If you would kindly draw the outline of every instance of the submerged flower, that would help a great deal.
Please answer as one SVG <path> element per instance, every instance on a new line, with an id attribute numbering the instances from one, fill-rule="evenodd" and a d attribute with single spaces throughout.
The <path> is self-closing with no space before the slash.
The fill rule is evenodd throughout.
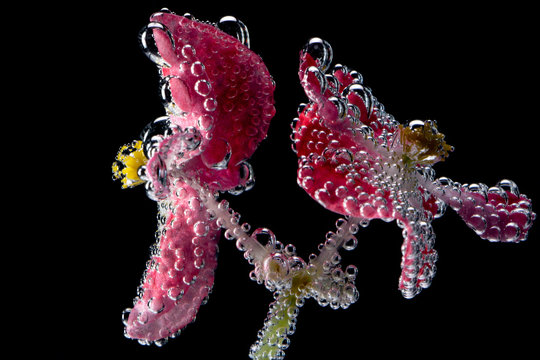
<path id="1" fill-rule="evenodd" d="M 148 196 L 158 202 L 158 220 L 157 241 L 133 307 L 125 311 L 125 335 L 146 344 L 153 342 L 159 345 L 167 338 L 173 336 L 194 319 L 200 305 L 208 295 L 213 285 L 220 228 L 201 200 L 201 194 L 212 197 L 218 191 L 227 191 L 236 194 L 253 186 L 254 179 L 251 167 L 247 161 L 265 136 L 275 111 L 273 97 L 274 83 L 261 58 L 249 49 L 249 35 L 245 24 L 233 17 L 225 17 L 215 24 L 195 20 L 191 15 L 179 16 L 165 9 L 151 16 L 149 24 L 141 30 L 139 39 L 144 52 L 158 66 L 161 77 L 160 91 L 167 115 L 156 119 L 147 125 L 141 134 L 141 139 L 121 148 L 113 167 L 114 179 L 121 179 L 124 188 L 145 183 Z"/>
<path id="2" fill-rule="evenodd" d="M 437 253 L 434 247 L 435 236 L 431 224 L 432 220 L 441 216 L 448 205 L 455 210 L 480 237 L 492 241 L 517 242 L 525 239 L 535 217 L 530 200 L 518 191 L 516 184 L 509 180 L 503 180 L 492 187 L 481 184 L 463 185 L 445 178 L 436 179 L 432 165 L 445 159 L 453 148 L 445 143 L 443 134 L 439 132 L 435 121 L 414 120 L 405 126 L 398 123 L 375 98 L 359 73 L 340 64 L 330 68 L 333 52 L 327 41 L 313 37 L 301 53 L 299 77 L 310 103 L 301 105 L 298 118 L 294 122 L 293 145 L 299 160 L 297 183 L 313 198 L 326 208 L 338 213 L 361 219 L 361 224 L 367 225 L 370 219 L 395 220 L 403 230 L 402 260 L 399 287 L 404 297 L 411 298 L 430 285 L 434 275 Z"/>
<path id="3" fill-rule="evenodd" d="M 260 57 L 251 51 L 248 30 L 242 22 L 231 16 L 224 17 L 216 24 L 198 21 L 188 14 L 178 16 L 165 9 L 151 16 L 149 24 L 141 30 L 139 39 L 144 53 L 158 66 L 161 77 L 160 90 L 166 114 L 149 123 L 136 141 L 121 148 L 113 165 L 113 178 L 121 180 L 123 188 L 145 184 L 147 195 L 158 203 L 157 240 L 133 306 L 124 312 L 125 335 L 144 344 L 162 344 L 192 321 L 213 287 L 220 231 L 225 228 L 224 237 L 235 242 L 247 261 L 254 266 L 249 277 L 273 292 L 274 298 L 263 327 L 250 350 L 250 357 L 256 359 L 282 359 L 294 333 L 298 314 L 306 299 L 313 298 L 322 306 L 345 309 L 358 300 L 359 294 L 354 283 L 359 270 L 353 265 L 341 266 L 340 249 L 353 250 L 359 244 L 355 234 L 372 219 L 393 220 L 403 229 L 402 271 L 398 287 L 408 299 L 429 285 L 435 273 L 437 254 L 434 248 L 435 235 L 431 226 L 432 220 L 443 215 L 447 206 L 451 206 L 480 237 L 493 241 L 517 242 L 525 239 L 535 217 L 530 200 L 519 192 L 514 182 L 504 179 L 491 188 L 483 184 L 462 185 L 445 178 L 436 179 L 432 165 L 445 159 L 453 149 L 438 130 L 436 122 L 415 120 L 405 125 L 398 123 L 374 97 L 359 73 L 340 64 L 330 68 L 333 55 L 331 45 L 318 38 L 311 39 L 301 53 L 299 77 L 310 102 L 302 105 L 293 125 L 293 148 L 298 156 L 298 184 L 314 199 L 326 208 L 344 216 L 336 221 L 336 227 L 306 260 L 298 256 L 294 245 L 281 243 L 269 228 L 252 229 L 224 200 L 218 201 L 219 192 L 239 193 L 254 186 L 253 170 L 247 161 L 265 136 L 274 113 L 274 82 Z"/>

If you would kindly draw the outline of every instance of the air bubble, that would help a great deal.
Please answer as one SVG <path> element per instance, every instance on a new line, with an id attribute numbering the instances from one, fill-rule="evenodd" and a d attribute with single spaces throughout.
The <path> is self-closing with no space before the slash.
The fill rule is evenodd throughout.
<path id="1" fill-rule="evenodd" d="M 356 266 L 352 265 L 348 265 L 345 270 L 345 274 L 349 281 L 354 281 L 356 278 L 358 273 L 358 269 Z"/>
<path id="2" fill-rule="evenodd" d="M 304 189 L 308 190 L 312 188 L 314 184 L 314 180 L 313 177 L 307 176 L 302 179 L 302 184 L 301 184 Z"/>
<path id="3" fill-rule="evenodd" d="M 172 48 L 174 48 L 174 40 L 172 35 L 168 28 L 164 25 L 160 23 L 156 22 L 150 22 L 149 24 L 142 28 L 140 32 L 138 37 L 140 45 L 145 55 L 153 62 L 159 66 L 170 67 L 170 65 L 160 55 L 154 40 L 153 32 L 154 28 L 165 32 L 169 39 L 171 43 Z"/>
<path id="4" fill-rule="evenodd" d="M 214 124 L 214 117 L 208 114 L 202 114 L 197 120 L 198 127 L 203 131 L 208 131 L 212 129 Z"/>
<path id="5" fill-rule="evenodd" d="M 269 245 L 275 248 L 277 243 L 275 234 L 269 229 L 267 228 L 256 228 L 251 235 L 252 238 L 260 243 L 260 244 L 265 245 Z"/>
<path id="6" fill-rule="evenodd" d="M 183 283 L 187 285 L 191 285 L 194 284 L 197 278 L 197 276 L 190 276 L 189 274 L 185 274 L 182 279 Z"/>
<path id="7" fill-rule="evenodd" d="M 194 61 L 196 62 L 193 62 L 190 69 L 191 69 L 191 74 L 197 77 L 198 77 L 203 75 L 205 71 L 205 67 L 204 64 L 199 61 Z"/>
<path id="8" fill-rule="evenodd" d="M 183 259 L 177 259 L 174 264 L 174 268 L 178 271 L 183 271 L 185 262 Z"/>
<path id="9" fill-rule="evenodd" d="M 205 97 L 209 95 L 211 92 L 211 85 L 209 81 L 205 80 L 198 80 L 195 84 L 195 91 L 200 95 Z"/>
<path id="10" fill-rule="evenodd" d="M 126 326 L 128 325 L 128 321 L 129 315 L 131 312 L 132 308 L 127 308 L 122 311 L 122 323 Z"/>
<path id="11" fill-rule="evenodd" d="M 153 151 L 156 150 L 159 143 L 165 137 L 169 136 L 172 132 L 170 128 L 170 120 L 168 116 L 162 116 L 147 124 L 144 128 L 140 135 L 140 137 L 143 143 L 143 150 L 146 157 L 149 158 L 153 155 Z"/>
<path id="12" fill-rule="evenodd" d="M 511 222 L 505 226 L 502 236 L 503 234 L 503 240 L 508 241 L 514 241 L 518 240 L 521 234 L 521 229 L 518 224 Z"/>
<path id="13" fill-rule="evenodd" d="M 168 298 L 174 301 L 180 300 L 183 296 L 184 294 L 184 290 L 176 287 L 172 288 L 169 288 L 167 292 Z"/>
<path id="14" fill-rule="evenodd" d="M 496 185 L 502 188 L 504 190 L 509 192 L 518 197 L 520 196 L 520 193 L 517 185 L 514 181 L 506 179 L 503 179 Z"/>
<path id="15" fill-rule="evenodd" d="M 363 101 L 368 113 L 367 114 L 368 119 L 373 111 L 373 97 L 371 93 L 368 88 L 362 85 L 357 83 L 353 83 L 343 90 L 343 97 L 348 97 L 352 93 L 356 94 Z"/>
<path id="16" fill-rule="evenodd" d="M 335 97 L 331 97 L 327 100 L 329 101 L 335 106 L 338 114 L 339 119 L 340 118 L 344 118 L 347 113 L 348 107 L 346 102 L 344 99 Z"/>
<path id="17" fill-rule="evenodd" d="M 315 199 L 321 203 L 324 207 L 330 201 L 331 197 L 329 193 L 326 189 L 322 188 L 315 191 Z"/>
<path id="18" fill-rule="evenodd" d="M 347 196 L 343 201 L 343 206 L 346 212 L 350 214 L 351 214 L 357 211 L 358 209 L 358 204 L 356 198 L 355 198 L 351 196 Z"/>
<path id="19" fill-rule="evenodd" d="M 203 106 L 206 111 L 211 112 L 215 111 L 217 107 L 218 103 L 217 102 L 214 98 L 208 98 L 204 100 Z"/>
<path id="20" fill-rule="evenodd" d="M 472 215 L 470 219 L 468 220 L 467 224 L 479 235 L 483 234 L 486 229 L 487 225 L 487 220 L 482 216 L 478 214 L 474 214 L 476 215 Z"/>
<path id="21" fill-rule="evenodd" d="M 425 126 L 425 122 L 421 120 L 411 120 L 408 125 L 409 129 L 413 130 L 423 130 L 424 126 Z"/>
<path id="22" fill-rule="evenodd" d="M 137 315 L 137 322 L 138 322 L 142 325 L 146 324 L 148 322 L 149 318 L 148 313 L 145 311 L 141 312 Z"/>
<path id="23" fill-rule="evenodd" d="M 326 41 L 317 37 L 316 37 L 309 40 L 309 41 L 304 48 L 303 51 L 307 52 L 318 64 L 318 67 L 324 72 L 327 70 L 331 63 L 333 58 L 333 51 L 331 45 Z"/>
<path id="24" fill-rule="evenodd" d="M 220 30 L 236 38 L 245 46 L 249 48 L 250 46 L 250 41 L 249 32 L 247 27 L 244 23 L 233 16 L 225 16 L 218 21 L 217 26 Z"/>
<path id="25" fill-rule="evenodd" d="M 205 236 L 208 234 L 209 228 L 209 226 L 204 222 L 200 221 L 196 223 L 195 223 L 193 227 L 193 232 L 194 230 L 195 235 L 200 236 Z"/>
<path id="26" fill-rule="evenodd" d="M 160 95 L 162 103 L 166 110 L 175 115 L 180 116 L 184 115 L 186 113 L 182 110 L 189 110 L 191 106 L 191 100 L 189 93 L 185 84 L 180 78 L 173 76 L 168 76 L 161 79 L 159 86 Z M 172 87 L 176 88 L 175 89 L 176 99 L 180 100 L 180 104 L 176 104 L 172 91 Z"/>
<path id="27" fill-rule="evenodd" d="M 195 54 L 196 56 L 196 51 L 194 47 L 192 45 L 188 44 L 187 44 L 182 47 L 181 52 L 182 56 L 188 60 L 189 61 L 194 60 Z"/>
<path id="28" fill-rule="evenodd" d="M 313 66 L 310 67 L 305 70 L 306 74 L 306 75 L 310 75 L 307 73 L 310 73 L 314 75 L 319 83 L 320 88 L 319 89 L 320 93 L 323 94 L 326 90 L 328 86 L 327 80 L 325 76 L 323 71 L 317 67 Z"/>
<path id="29" fill-rule="evenodd" d="M 358 241 L 356 237 L 352 235 L 344 242 L 343 247 L 346 250 L 353 250 L 357 247 L 358 243 Z"/>
<path id="30" fill-rule="evenodd" d="M 346 187 L 342 185 L 337 188 L 336 188 L 335 192 L 336 196 L 340 198 L 344 198 L 347 195 L 348 191 L 347 187 Z"/>
<path id="31" fill-rule="evenodd" d="M 160 313 L 164 310 L 165 306 L 165 304 L 162 298 L 160 297 L 155 297 L 157 298 L 152 298 L 148 301 L 147 306 L 150 311 L 155 314 Z"/>

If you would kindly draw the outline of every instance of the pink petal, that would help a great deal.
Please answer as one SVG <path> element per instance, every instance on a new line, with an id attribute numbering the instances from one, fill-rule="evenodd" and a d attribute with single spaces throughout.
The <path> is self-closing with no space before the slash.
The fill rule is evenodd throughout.
<path id="1" fill-rule="evenodd" d="M 319 121 L 318 105 L 311 105 L 302 112 L 295 127 L 295 138 L 297 154 L 300 158 L 297 181 L 300 186 L 313 198 L 326 208 L 337 213 L 368 219 L 377 218 L 390 219 L 394 217 L 392 204 L 388 192 L 371 185 L 377 170 L 377 162 L 381 163 L 380 156 L 347 134 L 340 134 L 326 126 L 326 122 Z"/>
<path id="2" fill-rule="evenodd" d="M 165 85 L 169 87 L 177 112 L 170 120 L 182 128 L 190 126 L 196 127 L 202 134 L 203 141 L 201 145 L 204 157 L 191 165 L 209 183 L 213 182 L 216 190 L 230 189 L 238 184 L 239 164 L 252 155 L 261 140 L 265 138 L 270 122 L 275 112 L 273 96 L 274 82 L 261 58 L 235 38 L 221 31 L 214 26 L 169 13 L 155 13 L 149 21 L 162 24 L 162 28 L 152 28 L 157 47 L 162 57 L 171 67 L 162 66 Z"/>
<path id="3" fill-rule="evenodd" d="M 217 242 L 219 238 L 219 229 L 202 206 L 195 191 L 187 185 L 178 181 L 172 188 L 170 198 L 159 202 L 159 225 L 158 230 L 161 234 L 152 255 L 141 286 L 142 294 L 137 298 L 126 322 L 125 333 L 127 337 L 149 342 L 166 338 L 173 335 L 193 320 L 201 304 L 208 295 L 213 285 L 214 273 L 217 263 Z"/>
<path id="4" fill-rule="evenodd" d="M 503 180 L 490 189 L 485 184 L 472 184 L 467 186 L 450 182 L 446 179 L 438 181 L 439 186 L 431 192 L 456 210 L 469 227 L 473 229 L 481 238 L 492 241 L 517 242 L 525 240 L 536 215 L 532 210 L 531 201 L 527 196 L 520 194 L 516 184 L 509 180 Z"/>

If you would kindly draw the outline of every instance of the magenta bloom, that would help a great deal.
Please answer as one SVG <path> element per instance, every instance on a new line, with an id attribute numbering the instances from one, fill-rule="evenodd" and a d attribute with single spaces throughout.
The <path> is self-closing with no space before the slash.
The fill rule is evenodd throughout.
<path id="1" fill-rule="evenodd" d="M 243 23 L 232 17 L 225 17 L 217 24 L 197 21 L 190 16 L 184 17 L 163 10 L 152 15 L 149 23 L 140 33 L 141 46 L 148 57 L 157 64 L 162 78 L 160 88 L 167 115 L 152 122 L 144 129 L 140 140 L 122 148 L 113 167 L 114 176 L 122 180 L 125 188 L 145 183 L 149 197 L 158 202 L 159 222 L 156 244 L 132 309 L 126 309 L 125 335 L 146 344 L 153 342 L 160 345 L 163 339 L 173 336 L 194 319 L 199 307 L 208 295 L 213 285 L 220 228 L 201 200 L 200 195 L 201 188 L 210 195 L 219 190 L 238 193 L 253 186 L 253 173 L 247 161 L 267 132 L 269 124 L 275 112 L 273 96 L 274 83 L 261 58 L 249 49 L 249 36 Z"/>
<path id="2" fill-rule="evenodd" d="M 331 70 L 332 48 L 326 41 L 314 37 L 301 53 L 299 77 L 310 103 L 301 107 L 294 128 L 293 141 L 299 160 L 298 183 L 308 194 L 326 208 L 338 213 L 362 219 L 364 226 L 372 219 L 395 220 L 403 230 L 402 267 L 399 288 L 405 298 L 411 298 L 430 285 L 435 272 L 437 253 L 434 247 L 435 236 L 431 224 L 432 220 L 441 216 L 448 205 L 460 215 L 468 226 L 482 238 L 492 241 L 517 242 L 525 239 L 535 217 L 530 200 L 518 191 L 516 184 L 509 180 L 503 180 L 491 188 L 483 184 L 460 184 L 445 178 L 436 178 L 432 165 L 445 159 L 453 148 L 446 144 L 434 121 L 413 120 L 407 125 L 400 125 L 376 99 L 369 88 L 365 86 L 361 74 L 342 65 L 335 65 Z"/>

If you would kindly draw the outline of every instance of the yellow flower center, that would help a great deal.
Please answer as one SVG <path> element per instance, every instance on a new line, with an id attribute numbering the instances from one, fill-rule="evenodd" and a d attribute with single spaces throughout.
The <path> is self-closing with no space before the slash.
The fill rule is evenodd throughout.
<path id="1" fill-rule="evenodd" d="M 139 177 L 138 171 L 140 167 L 146 164 L 148 160 L 144 154 L 142 147 L 142 141 L 133 141 L 132 143 L 124 145 L 121 147 L 116 157 L 116 161 L 112 164 L 113 178 L 114 180 L 120 179 L 122 183 L 122 188 L 134 187 L 145 182 Z"/>
<path id="2" fill-rule="evenodd" d="M 406 164 L 413 164 L 430 165 L 443 160 L 449 155 L 448 152 L 453 151 L 453 147 L 447 144 L 444 140 L 444 134 L 438 132 L 435 122 L 428 120 L 426 121 L 414 120 L 406 127 L 399 125 L 401 136 L 401 141 L 403 145 L 403 159 Z"/>

